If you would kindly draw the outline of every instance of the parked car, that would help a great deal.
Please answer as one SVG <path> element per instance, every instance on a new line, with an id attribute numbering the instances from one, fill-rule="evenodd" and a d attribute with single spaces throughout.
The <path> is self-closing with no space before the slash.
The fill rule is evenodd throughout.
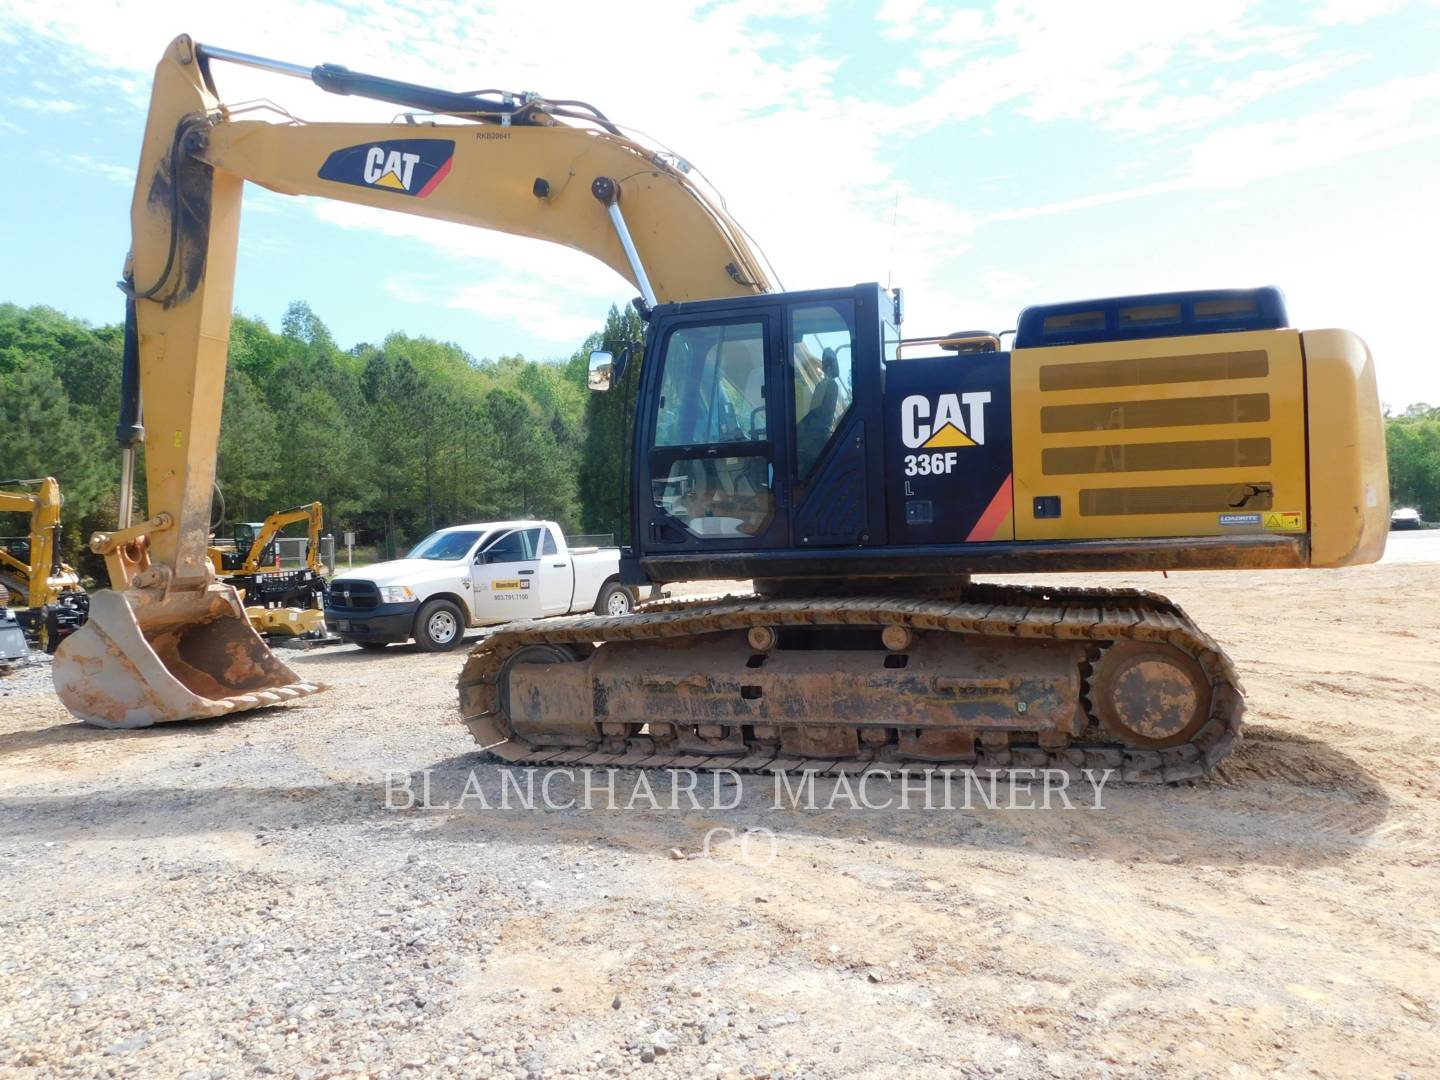
<path id="1" fill-rule="evenodd" d="M 1424 523 L 1418 510 L 1413 508 L 1398 508 L 1391 513 L 1390 529 L 1398 531 L 1419 529 L 1424 527 Z"/>
<path id="2" fill-rule="evenodd" d="M 588 611 L 608 615 L 628 614 L 638 599 L 635 590 L 618 582 L 619 548 L 570 548 L 558 525 L 547 521 L 509 521 L 461 525 L 440 530 L 424 538 L 406 557 L 339 574 L 332 580 L 325 606 L 326 625 L 345 641 L 376 649 L 413 638 L 420 647 L 432 652 L 452 649 L 461 642 L 465 628 Z"/>

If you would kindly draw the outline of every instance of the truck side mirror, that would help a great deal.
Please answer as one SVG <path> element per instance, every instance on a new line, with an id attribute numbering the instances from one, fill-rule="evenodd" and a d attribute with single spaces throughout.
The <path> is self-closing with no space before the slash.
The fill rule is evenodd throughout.
<path id="1" fill-rule="evenodd" d="M 588 389 L 595 392 L 604 392 L 610 390 L 614 368 L 614 360 L 610 352 L 597 351 L 590 353 L 588 376 Z"/>

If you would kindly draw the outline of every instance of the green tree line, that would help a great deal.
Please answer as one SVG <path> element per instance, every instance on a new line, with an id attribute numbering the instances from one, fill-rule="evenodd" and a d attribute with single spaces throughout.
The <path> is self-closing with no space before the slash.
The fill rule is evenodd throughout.
<path id="1" fill-rule="evenodd" d="M 566 530 L 620 533 L 619 469 L 623 409 L 617 395 L 591 395 L 584 389 L 589 350 L 642 333 L 634 313 L 617 311 L 565 362 L 534 362 L 519 356 L 478 359 L 454 344 L 400 333 L 342 350 L 318 315 L 298 301 L 287 310 L 277 332 L 258 319 L 237 315 L 232 325 L 217 470 L 214 526 L 222 537 L 236 521 L 261 520 L 269 512 L 319 499 L 325 506 L 327 531 L 354 530 L 360 544 L 375 545 L 383 556 L 401 554 L 428 531 L 460 522 L 528 516 L 557 519 Z M 119 403 L 122 326 L 93 327 L 49 308 L 0 304 L 0 481 L 56 475 L 66 498 L 64 550 L 67 559 L 103 581 L 103 566 L 83 549 L 90 533 L 116 524 L 119 457 L 114 435 Z M 18 516 L 0 516 L 0 535 L 20 535 L 25 524 Z"/>
<path id="2" fill-rule="evenodd" d="M 1391 488 L 1392 505 L 1396 507 L 1415 507 L 1427 521 L 1440 521 L 1440 407 L 1432 407 L 1427 404 L 1414 404 L 1397 416 L 1386 416 L 1387 449 Z"/>

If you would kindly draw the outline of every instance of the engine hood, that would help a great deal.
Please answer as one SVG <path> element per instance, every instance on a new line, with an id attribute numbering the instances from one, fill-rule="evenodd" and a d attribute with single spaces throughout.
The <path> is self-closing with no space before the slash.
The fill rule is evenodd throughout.
<path id="1" fill-rule="evenodd" d="M 372 582 L 378 586 L 395 585 L 408 585 L 412 587 L 432 582 L 452 582 L 461 577 L 468 577 L 468 560 L 441 561 L 422 559 L 399 559 L 370 565 L 364 568 L 342 572 L 333 579 L 334 583 L 363 580 Z"/>

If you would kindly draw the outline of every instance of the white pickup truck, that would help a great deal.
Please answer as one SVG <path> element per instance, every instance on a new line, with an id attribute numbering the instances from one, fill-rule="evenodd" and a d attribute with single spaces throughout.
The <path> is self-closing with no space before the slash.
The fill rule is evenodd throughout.
<path id="1" fill-rule="evenodd" d="M 328 627 L 345 641 L 375 649 L 412 638 L 428 652 L 452 649 L 462 641 L 464 628 L 587 611 L 612 615 L 628 614 L 637 599 L 634 590 L 618 582 L 618 548 L 570 548 L 557 524 L 546 521 L 509 521 L 461 525 L 439 530 L 424 539 L 404 558 L 337 574 L 330 586 L 324 610 Z"/>

